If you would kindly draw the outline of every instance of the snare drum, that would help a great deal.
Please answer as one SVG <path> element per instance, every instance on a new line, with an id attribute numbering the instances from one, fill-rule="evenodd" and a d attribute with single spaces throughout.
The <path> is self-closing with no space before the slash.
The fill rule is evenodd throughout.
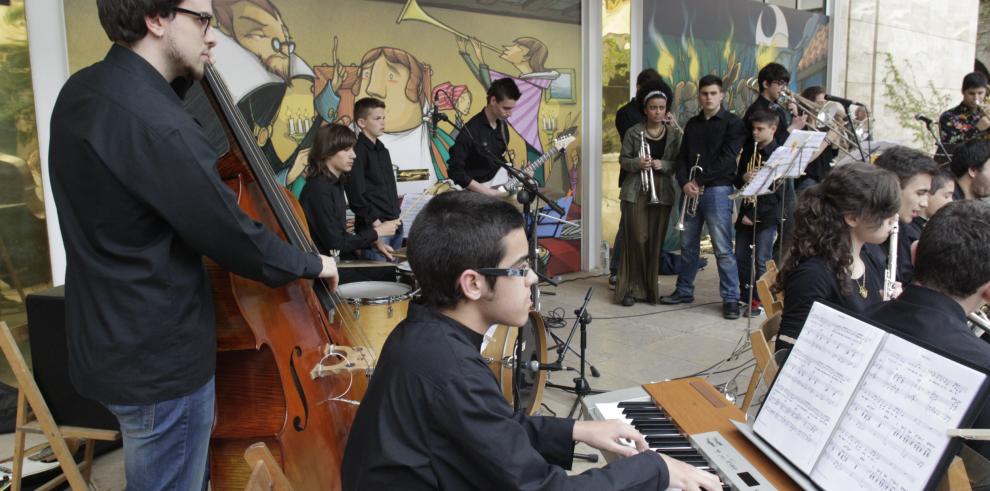
<path id="1" fill-rule="evenodd" d="M 539 411 L 544 389 L 547 381 L 547 372 L 543 370 L 532 371 L 529 367 L 531 360 L 547 364 L 547 337 L 545 325 L 539 312 L 531 311 L 526 325 L 520 328 L 497 325 L 492 331 L 491 340 L 483 347 L 482 355 L 495 375 L 504 395 L 511 405 L 514 400 L 513 384 L 517 376 L 518 382 L 516 389 L 520 399 L 519 408 L 530 415 L 534 415 Z M 522 364 L 515 363 L 515 350 L 517 337 L 522 335 Z"/>
<path id="2" fill-rule="evenodd" d="M 410 299 L 414 293 L 412 287 L 400 283 L 376 281 L 364 281 L 339 285 L 337 292 L 340 297 L 351 306 L 353 316 L 366 339 L 351 340 L 357 344 L 368 344 L 377 357 L 386 339 L 397 324 L 406 318 Z"/>
<path id="3" fill-rule="evenodd" d="M 418 292 L 419 287 L 414 274 L 408 261 L 402 261 L 397 264 L 396 268 L 397 279 L 399 282 L 409 286 Z"/>

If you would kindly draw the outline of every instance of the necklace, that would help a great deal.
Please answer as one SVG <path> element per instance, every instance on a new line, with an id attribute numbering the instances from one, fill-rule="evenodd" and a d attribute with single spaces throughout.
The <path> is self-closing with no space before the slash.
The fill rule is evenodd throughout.
<path id="1" fill-rule="evenodd" d="M 854 280 L 854 281 L 858 287 L 859 294 L 863 299 L 867 299 L 869 294 L 865 284 L 866 282 L 866 273 L 865 268 L 863 274 L 861 278 L 862 281 L 858 280 Z"/>
<path id="2" fill-rule="evenodd" d="M 649 139 L 656 140 L 661 138 L 665 132 L 666 128 L 664 125 L 661 125 L 655 136 L 649 129 L 650 128 L 646 128 L 646 135 Z"/>

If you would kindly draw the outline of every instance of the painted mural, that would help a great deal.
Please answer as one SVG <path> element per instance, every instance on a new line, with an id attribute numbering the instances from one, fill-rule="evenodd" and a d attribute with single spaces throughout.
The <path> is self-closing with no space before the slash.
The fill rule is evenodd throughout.
<path id="1" fill-rule="evenodd" d="M 715 74 L 724 78 L 726 94 L 724 105 L 740 116 L 757 95 L 744 84 L 748 78 L 755 77 L 762 66 L 774 61 L 783 64 L 791 73 L 791 89 L 797 91 L 812 85 L 825 86 L 828 45 L 828 16 L 745 0 L 658 0 L 644 3 L 643 28 L 644 36 L 643 67 L 654 67 L 674 87 L 675 99 L 673 110 L 682 125 L 699 110 L 697 102 L 697 81 L 706 74 Z"/>
<path id="2" fill-rule="evenodd" d="M 512 77 L 523 93 L 510 120 L 510 154 L 519 167 L 539 157 L 559 134 L 575 129 L 580 118 L 580 25 L 528 18 L 509 1 L 502 12 L 490 5 L 483 14 L 471 9 L 473 1 L 445 1 L 442 6 L 422 6 L 415 0 L 346 0 L 329 3 L 316 0 L 214 0 L 214 28 L 217 39 L 216 64 L 244 117 L 253 128 L 257 142 L 284 185 L 298 193 L 305 184 L 302 174 L 314 129 L 325 122 L 352 123 L 353 102 L 368 95 L 386 101 L 386 134 L 380 139 L 391 152 L 400 195 L 420 193 L 447 179 L 447 157 L 460 127 L 485 105 L 485 91 L 493 80 Z M 580 197 L 576 196 L 580 146 L 577 142 L 535 174 L 552 198 L 567 206 L 569 224 L 548 222 L 541 229 L 541 244 L 546 249 L 551 275 L 580 269 Z M 102 58 L 108 45 L 97 19 L 94 2 L 65 2 L 70 69 L 74 71 Z M 433 108 L 447 117 L 433 125 Z"/>
<path id="3" fill-rule="evenodd" d="M 24 302 L 26 294 L 49 287 L 51 279 L 48 250 L 42 180 L 27 38 L 24 0 L 15 0 L 0 6 L 0 320 L 6 321 L 18 337 L 26 322 Z"/>

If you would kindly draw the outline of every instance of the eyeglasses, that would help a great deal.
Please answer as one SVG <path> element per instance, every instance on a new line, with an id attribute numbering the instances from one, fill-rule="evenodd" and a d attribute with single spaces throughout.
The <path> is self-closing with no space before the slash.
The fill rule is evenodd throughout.
<path id="1" fill-rule="evenodd" d="M 193 16 L 197 18 L 199 23 L 203 28 L 203 34 L 206 34 L 210 26 L 211 22 L 213 18 L 213 15 L 207 13 L 199 12 L 194 11 L 179 7 L 175 7 L 174 10 L 175 13 L 181 13 Z"/>
<path id="2" fill-rule="evenodd" d="M 278 38 L 272 38 L 272 47 L 275 52 L 281 52 L 283 45 L 286 50 L 285 55 L 292 55 L 295 50 L 296 44 L 294 41 L 290 40 L 283 41 Z"/>
<path id="3" fill-rule="evenodd" d="M 474 270 L 481 274 L 488 276 L 498 276 L 521 277 L 525 278 L 531 270 L 528 266 L 521 268 L 478 268 Z"/>

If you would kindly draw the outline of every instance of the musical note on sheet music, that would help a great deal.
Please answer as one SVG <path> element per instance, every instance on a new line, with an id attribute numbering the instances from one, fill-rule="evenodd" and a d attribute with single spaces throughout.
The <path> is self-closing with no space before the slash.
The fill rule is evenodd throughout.
<path id="1" fill-rule="evenodd" d="M 858 320 L 820 304 L 814 304 L 799 339 L 773 386 L 753 426 L 755 431 L 804 472 L 809 473 L 835 427 L 872 356 L 878 347 L 884 333 L 878 329 L 856 329 L 850 325 Z"/>
<path id="2" fill-rule="evenodd" d="M 974 398 L 983 377 L 975 371 L 934 354 L 898 337 L 891 335 L 886 337 L 839 424 L 811 474 L 814 481 L 827 482 L 835 489 L 869 488 L 887 490 L 919 489 L 927 483 L 949 441 L 945 430 L 958 426 L 970 401 Z"/>

